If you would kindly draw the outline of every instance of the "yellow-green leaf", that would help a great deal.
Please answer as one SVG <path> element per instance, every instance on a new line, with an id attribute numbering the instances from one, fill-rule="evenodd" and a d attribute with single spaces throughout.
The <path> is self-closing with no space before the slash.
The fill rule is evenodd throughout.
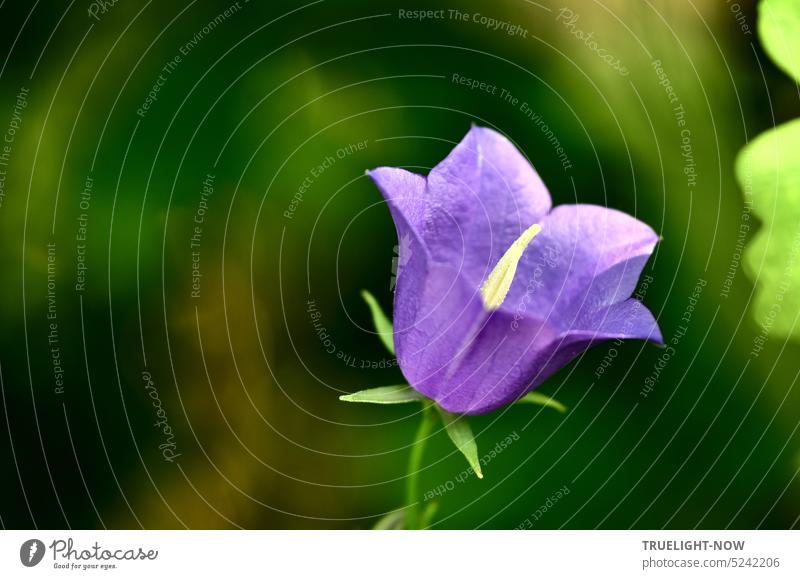
<path id="1" fill-rule="evenodd" d="M 758 30 L 760 40 L 766 52 L 776 64 L 796 81 L 800 83 L 800 2 L 796 0 L 762 0 L 758 7 Z"/>
<path id="2" fill-rule="evenodd" d="M 800 307 L 800 118 L 759 135 L 741 151 L 736 161 L 736 175 L 745 195 L 752 198 L 752 211 L 763 221 L 757 233 L 747 245 L 744 261 L 747 272 L 756 283 L 756 294 L 751 309 L 757 324 L 769 325 L 772 332 L 783 336 L 800 335 L 800 325 L 795 323 L 796 314 Z"/>
<path id="3" fill-rule="evenodd" d="M 758 230 L 746 247 L 742 264 L 755 283 L 755 297 L 750 308 L 751 313 L 766 334 L 772 332 L 785 337 L 800 337 L 800 327 L 793 322 L 800 307 L 800 203 L 800 119 L 796 119 L 763 133 L 749 143 L 738 155 L 735 169 L 737 179 L 745 195 L 745 204 L 741 222 L 745 232 L 754 230 L 755 220 L 750 219 L 750 209 L 762 221 Z M 800 83 L 800 3 L 796 0 L 762 0 L 758 7 L 758 28 L 760 41 L 773 61 L 796 81 Z"/>

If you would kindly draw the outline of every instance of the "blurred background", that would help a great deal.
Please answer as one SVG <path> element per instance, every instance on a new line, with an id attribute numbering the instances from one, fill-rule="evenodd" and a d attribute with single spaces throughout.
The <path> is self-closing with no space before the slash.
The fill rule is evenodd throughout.
<path id="1" fill-rule="evenodd" d="M 387 164 L 425 173 L 443 158 L 473 123 L 502 131 L 527 155 L 550 189 L 554 203 L 595 202 L 634 214 L 664 236 L 645 272 L 640 291 L 672 349 L 634 342 L 603 344 L 591 350 L 540 387 L 570 408 L 566 414 L 531 406 L 510 408 L 471 420 L 482 456 L 510 437 L 511 442 L 484 465 L 485 480 L 463 475 L 466 463 L 441 431 L 427 447 L 419 490 L 439 505 L 434 528 L 796 528 L 800 511 L 798 427 L 798 344 L 767 328 L 750 311 L 757 278 L 741 267 L 742 247 L 760 227 L 733 175 L 738 150 L 762 130 L 800 115 L 797 86 L 765 56 L 756 36 L 756 5 L 749 1 L 449 2 L 281 1 L 121 2 L 1 2 L 0 72 L 0 269 L 4 286 L 0 306 L 0 395 L 1 525 L 6 528 L 369 528 L 385 513 L 402 505 L 408 453 L 420 417 L 417 405 L 376 406 L 339 403 L 340 394 L 404 381 L 375 334 L 359 290 L 369 289 L 390 313 L 398 244 L 391 217 L 365 170 Z M 434 10 L 422 20 L 414 10 Z"/>

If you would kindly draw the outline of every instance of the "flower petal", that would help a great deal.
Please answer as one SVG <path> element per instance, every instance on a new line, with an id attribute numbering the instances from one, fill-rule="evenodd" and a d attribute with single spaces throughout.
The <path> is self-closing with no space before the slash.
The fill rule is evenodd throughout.
<path id="1" fill-rule="evenodd" d="M 441 385 L 428 395 L 449 411 L 466 414 L 483 414 L 512 403 L 542 383 L 590 347 L 603 341 L 617 338 L 649 340 L 659 343 L 663 341 L 656 322 L 646 307 L 635 299 L 610 306 L 596 318 L 596 326 L 555 335 L 553 328 L 532 318 L 516 320 L 506 312 L 497 311 L 487 320 L 469 352 L 468 361 L 459 367 L 459 371 L 445 379 L 442 373 L 429 382 Z"/>
<path id="2" fill-rule="evenodd" d="M 368 176 L 375 182 L 388 204 L 396 225 L 398 224 L 398 216 L 402 217 L 402 221 L 421 232 L 424 227 L 425 211 L 425 197 L 426 181 L 424 177 L 399 168 L 387 167 L 381 167 L 366 172 Z"/>
<path id="3" fill-rule="evenodd" d="M 641 339 L 660 343 L 662 338 L 653 315 L 637 300 L 629 298 L 658 237 L 647 225 L 621 212 L 591 205 L 575 205 L 555 208 L 544 222 L 542 231 L 530 245 L 521 261 L 509 295 L 499 310 L 483 320 L 479 333 L 466 336 L 472 340 L 468 355 L 455 372 L 442 372 L 429 365 L 427 383 L 433 385 L 427 393 L 451 412 L 478 414 L 490 411 L 510 403 L 537 386 L 592 345 L 608 339 Z M 439 367 L 452 366 L 452 362 L 439 361 Z"/>
<path id="4" fill-rule="evenodd" d="M 507 139 L 488 129 L 473 128 L 451 154 L 425 178 L 400 169 L 382 167 L 369 172 L 389 204 L 398 233 L 400 249 L 394 312 L 394 341 L 401 369 L 412 386 L 451 413 L 481 414 L 515 401 L 595 343 L 616 337 L 662 341 L 655 319 L 642 304 L 629 298 L 659 237 L 650 227 L 626 214 L 603 207 L 588 205 L 561 206 L 550 211 L 550 196 L 535 171 Z M 532 223 L 541 223 L 542 231 L 523 251 L 505 299 L 498 309 L 486 308 L 481 289 L 508 249 Z"/>
<path id="5" fill-rule="evenodd" d="M 506 312 L 498 310 L 487 315 L 477 333 L 470 337 L 467 354 L 458 358 L 456 363 L 442 364 L 446 368 L 437 372 L 428 380 L 434 397 L 441 406 L 451 412 L 469 414 L 480 414 L 491 411 L 515 401 L 528 391 L 539 368 L 547 362 L 548 346 L 558 338 L 557 330 L 532 318 L 517 321 Z"/>
<path id="6" fill-rule="evenodd" d="M 380 168 L 369 172 L 394 210 L 403 214 L 407 222 L 415 228 L 435 261 L 458 266 L 472 284 L 479 286 L 503 254 L 531 224 L 540 222 L 550 209 L 551 199 L 546 187 L 534 169 L 507 138 L 490 129 L 473 127 L 447 157 L 432 170 L 426 180 L 402 169 Z"/>
<path id="7" fill-rule="evenodd" d="M 585 319 L 593 316 L 610 305 L 626 300 L 634 291 L 643 268 L 659 238 L 649 226 L 622 212 L 594 205 L 566 205 L 555 208 L 542 223 L 542 231 L 528 248 L 518 266 L 516 278 L 502 307 L 517 317 L 534 315 L 567 332 L 577 324 L 579 328 L 586 326 Z"/>
<path id="8" fill-rule="evenodd" d="M 520 235 L 533 223 L 539 223 L 551 208 L 550 195 L 541 179 L 528 161 L 507 138 L 490 129 L 473 127 L 446 158 L 431 171 L 427 179 L 427 226 L 423 237 L 435 260 L 451 264 L 460 264 L 464 274 L 472 284 L 480 285 L 503 254 Z"/>
<path id="9" fill-rule="evenodd" d="M 561 335 L 548 346 L 548 352 L 544 363 L 540 363 L 534 376 L 530 388 L 533 389 L 590 347 L 604 341 L 614 339 L 635 339 L 651 341 L 663 345 L 663 339 L 657 323 L 651 313 L 642 303 L 635 299 L 629 299 L 623 302 L 612 305 L 594 316 L 592 326 L 580 329 L 576 328 Z"/>
<path id="10" fill-rule="evenodd" d="M 636 299 L 632 298 L 612 305 L 599 312 L 594 312 L 592 316 L 583 319 L 564 335 L 590 339 L 594 342 L 611 339 L 634 339 L 650 341 L 659 344 L 663 344 L 663 339 L 656 320 L 648 308 Z"/>

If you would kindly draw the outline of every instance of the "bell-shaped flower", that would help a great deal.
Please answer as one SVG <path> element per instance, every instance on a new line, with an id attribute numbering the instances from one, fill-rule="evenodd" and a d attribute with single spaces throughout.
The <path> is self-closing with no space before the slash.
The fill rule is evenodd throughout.
<path id="1" fill-rule="evenodd" d="M 625 213 L 604 207 L 583 204 L 552 207 L 549 192 L 533 167 L 505 137 L 489 129 L 474 126 L 452 152 L 425 177 L 397 168 L 383 167 L 368 172 L 388 203 L 401 242 L 394 303 L 393 340 L 401 370 L 411 386 L 452 413 L 481 414 L 515 402 L 592 345 L 611 339 L 663 341 L 656 321 L 639 300 L 631 298 L 641 272 L 660 237 L 650 227 Z"/>

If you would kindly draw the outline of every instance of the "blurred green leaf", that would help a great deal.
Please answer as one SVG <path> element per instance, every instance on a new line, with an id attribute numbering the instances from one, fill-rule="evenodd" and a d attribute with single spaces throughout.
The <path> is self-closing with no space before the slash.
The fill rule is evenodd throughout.
<path id="1" fill-rule="evenodd" d="M 736 164 L 737 180 L 746 193 L 752 192 L 753 212 L 763 220 L 763 226 L 748 244 L 745 255 L 745 262 L 750 275 L 757 281 L 757 294 L 751 309 L 758 323 L 771 318 L 772 330 L 784 335 L 800 335 L 800 328 L 794 324 L 794 313 L 800 310 L 800 298 L 798 268 L 800 261 L 800 144 L 800 118 L 759 135 L 740 152 Z M 789 315 L 777 315 L 782 311 Z"/>
<path id="2" fill-rule="evenodd" d="M 537 392 L 530 392 L 518 401 L 517 404 L 532 404 L 544 406 L 552 408 L 562 413 L 567 412 L 567 407 L 553 398 Z"/>
<path id="3" fill-rule="evenodd" d="M 423 400 L 425 398 L 418 392 L 407 385 L 394 385 L 364 390 L 339 397 L 340 401 L 382 404 L 394 404 L 411 402 Z"/>
<path id="4" fill-rule="evenodd" d="M 797 288 L 800 251 L 800 123 L 798 119 L 764 132 L 745 146 L 738 155 L 735 170 L 737 179 L 747 198 L 752 198 L 752 210 L 763 222 L 763 226 L 748 244 L 745 253 L 744 262 L 749 274 L 757 282 L 756 294 L 751 311 L 758 323 L 766 324 L 769 319 L 770 329 L 784 336 L 800 335 L 800 328 L 795 327 L 793 315 L 778 315 L 783 311 L 790 314 L 800 309 L 800 292 Z M 758 35 L 766 51 L 776 64 L 796 81 L 800 81 L 800 3 L 795 0 L 763 0 L 759 5 Z"/>
<path id="5" fill-rule="evenodd" d="M 458 449 L 466 458 L 470 466 L 479 478 L 483 478 L 477 451 L 477 447 L 472 430 L 464 416 L 450 413 L 443 409 L 437 405 L 437 409 L 441 416 L 447 433 L 452 441 Z"/>
<path id="6" fill-rule="evenodd" d="M 800 83 L 800 2 L 796 0 L 762 0 L 759 5 L 758 16 L 758 29 L 760 39 L 765 50 L 775 63 L 796 81 Z"/>
<path id="7" fill-rule="evenodd" d="M 362 290 L 361 295 L 370 308 L 375 328 L 381 340 L 389 352 L 394 356 L 395 350 L 393 340 L 393 327 L 391 322 L 384 313 L 379 304 L 372 294 L 366 290 Z"/>

